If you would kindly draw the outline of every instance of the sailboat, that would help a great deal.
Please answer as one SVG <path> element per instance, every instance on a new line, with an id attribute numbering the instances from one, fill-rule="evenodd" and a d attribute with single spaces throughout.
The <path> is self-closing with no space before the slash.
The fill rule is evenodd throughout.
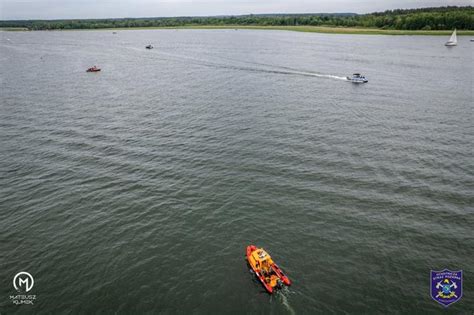
<path id="1" fill-rule="evenodd" d="M 445 43 L 445 46 L 456 46 L 457 44 L 457 37 L 456 30 L 455 28 L 448 42 Z"/>

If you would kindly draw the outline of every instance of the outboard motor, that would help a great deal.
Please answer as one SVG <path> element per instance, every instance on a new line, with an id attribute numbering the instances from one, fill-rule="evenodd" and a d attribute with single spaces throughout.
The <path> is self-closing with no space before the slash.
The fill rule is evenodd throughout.
<path id="1" fill-rule="evenodd" d="M 278 289 L 282 289 L 283 285 L 283 282 L 279 279 L 278 278 L 276 286 Z"/>

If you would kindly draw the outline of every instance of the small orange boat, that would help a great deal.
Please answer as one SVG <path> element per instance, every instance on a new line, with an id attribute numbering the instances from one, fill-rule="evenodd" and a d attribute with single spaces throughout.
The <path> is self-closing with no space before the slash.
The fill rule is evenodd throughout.
<path id="1" fill-rule="evenodd" d="M 101 71 L 101 69 L 96 67 L 97 66 L 93 66 L 93 67 L 87 69 L 86 72 L 97 72 Z"/>
<path id="2" fill-rule="evenodd" d="M 291 282 L 287 276 L 283 272 L 277 264 L 273 262 L 273 261 L 269 254 L 262 248 L 258 248 L 254 245 L 249 245 L 246 250 L 247 254 L 247 259 L 250 266 L 256 275 L 267 291 L 271 294 L 277 289 L 282 288 L 283 285 L 290 286 Z"/>

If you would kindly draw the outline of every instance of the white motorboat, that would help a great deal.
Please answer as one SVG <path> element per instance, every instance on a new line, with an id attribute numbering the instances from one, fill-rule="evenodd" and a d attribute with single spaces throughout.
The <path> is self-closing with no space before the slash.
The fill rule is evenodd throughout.
<path id="1" fill-rule="evenodd" d="M 358 73 L 354 73 L 352 77 L 346 77 L 348 81 L 351 81 L 353 83 L 367 83 L 368 81 L 368 79 L 364 76 Z"/>

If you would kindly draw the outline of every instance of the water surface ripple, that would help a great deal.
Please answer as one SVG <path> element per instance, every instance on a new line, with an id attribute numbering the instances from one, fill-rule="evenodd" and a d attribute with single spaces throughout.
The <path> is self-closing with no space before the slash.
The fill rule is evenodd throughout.
<path id="1" fill-rule="evenodd" d="M 465 270 L 464 298 L 449 310 L 466 314 L 474 312 L 473 168 L 473 49 L 467 38 L 460 37 L 459 46 L 447 50 L 441 37 L 332 35 L 277 31 L 191 30 L 148 30 L 142 31 L 30 32 L 0 32 L 1 103 L 0 108 L 0 312 L 85 313 L 104 312 L 133 313 L 154 312 L 187 314 L 268 313 L 361 313 L 430 313 L 444 311 L 429 296 L 429 269 Z M 266 247 L 295 283 L 279 296 L 269 297 L 249 273 L 244 260 L 245 246 L 251 243 Z M 10 302 L 12 276 L 23 269 L 35 276 L 36 305 L 17 307 Z M 344 81 L 343 77 L 360 70 L 371 82 L 359 87 Z M 103 68 L 102 73 L 85 73 L 85 69 L 95 64 Z M 156 47 L 152 50 L 143 49 L 149 42 Z"/>

